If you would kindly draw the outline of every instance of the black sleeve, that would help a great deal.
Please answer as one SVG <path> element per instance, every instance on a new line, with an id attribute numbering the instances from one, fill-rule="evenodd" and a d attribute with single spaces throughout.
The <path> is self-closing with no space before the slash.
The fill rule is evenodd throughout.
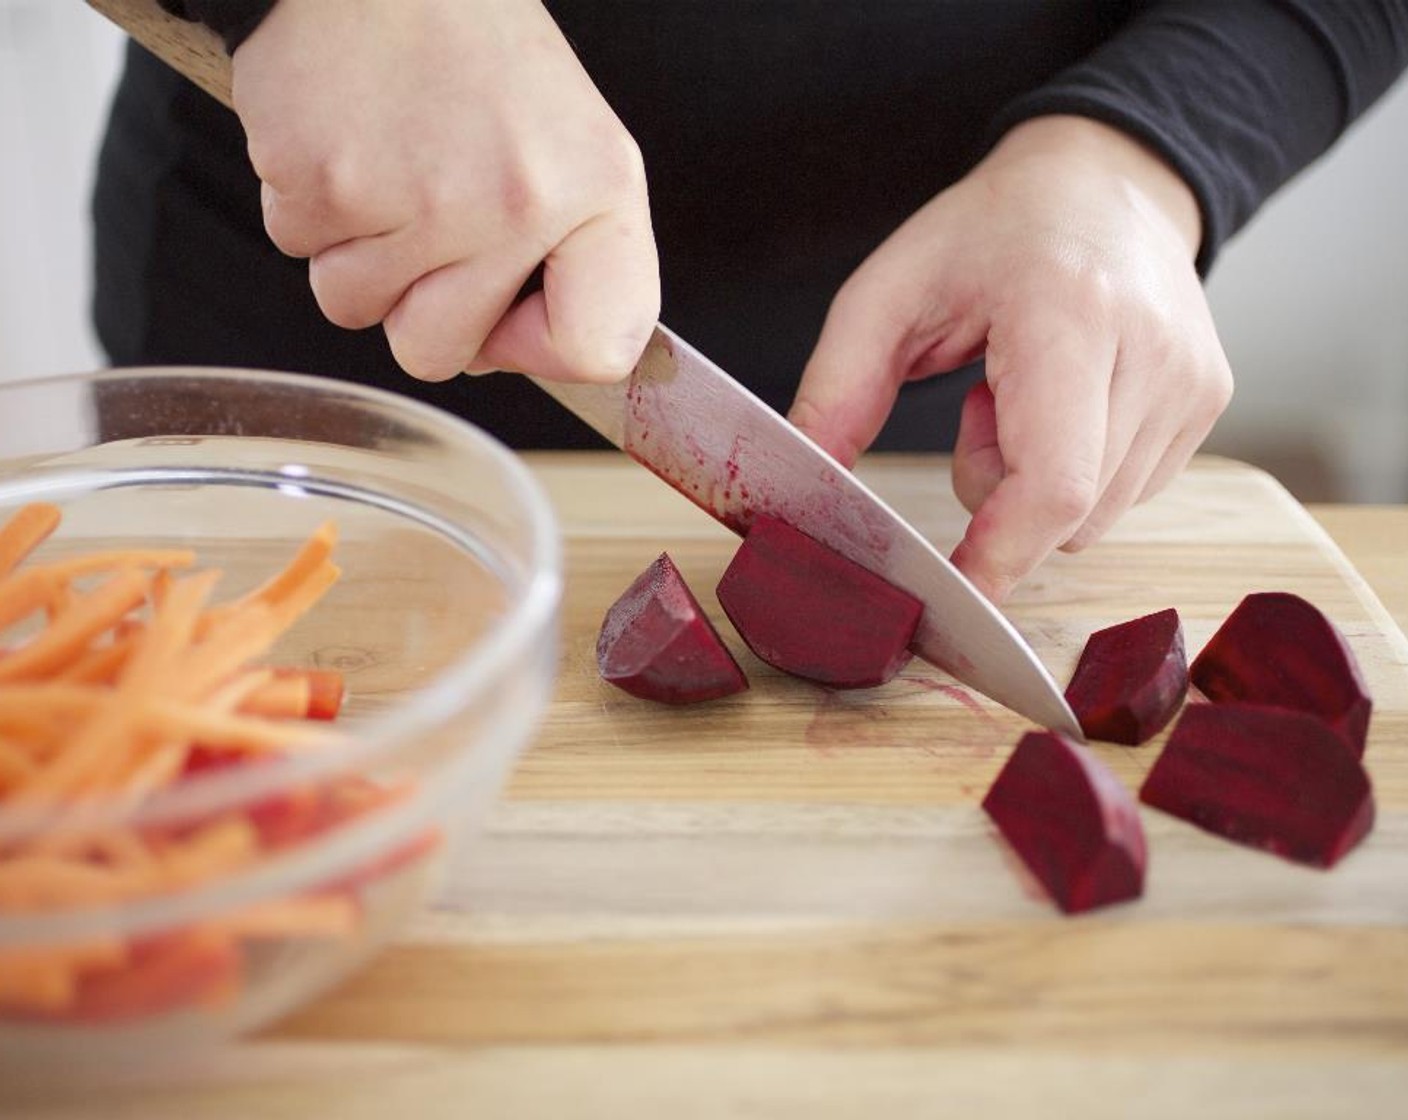
<path id="1" fill-rule="evenodd" d="M 273 7 L 277 0 L 159 0 L 160 6 L 170 13 L 184 19 L 201 22 L 219 34 L 225 43 L 226 49 L 231 54 L 255 29 Z"/>
<path id="2" fill-rule="evenodd" d="M 1408 0 L 1165 0 L 1144 5 L 1126 27 L 1085 59 L 1005 107 L 994 120 L 993 140 L 1022 120 L 1057 112 L 1096 118 L 1139 137 L 1169 161 L 1195 191 L 1203 216 L 1203 240 L 1196 263 L 1205 274 L 1225 241 L 1240 229 L 1277 188 L 1323 153 L 1389 87 L 1408 64 Z"/>

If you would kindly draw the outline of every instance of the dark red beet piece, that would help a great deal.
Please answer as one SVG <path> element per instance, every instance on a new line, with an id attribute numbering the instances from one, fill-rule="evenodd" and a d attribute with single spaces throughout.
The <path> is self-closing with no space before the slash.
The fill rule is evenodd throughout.
<path id="1" fill-rule="evenodd" d="M 606 613 L 597 641 L 597 659 L 601 677 L 632 695 L 669 704 L 685 704 L 723 697 L 747 689 L 747 680 L 668 555 L 663 553 L 630 586 Z"/>
<path id="2" fill-rule="evenodd" d="M 924 607 L 917 599 L 798 530 L 775 518 L 759 515 L 754 522 L 717 587 L 718 599 L 742 638 L 759 658 L 785 672 L 838 689 L 872 687 L 889 681 L 910 659 L 909 647 Z"/>
<path id="3" fill-rule="evenodd" d="M 1212 702 L 1237 701 L 1292 709 L 1313 714 L 1331 726 L 1359 757 L 1364 753 L 1372 701 L 1352 651 L 1334 624 L 1312 604 L 1289 592 L 1265 592 L 1246 595 L 1194 660 L 1190 669 L 1191 682 Z"/>
<path id="4" fill-rule="evenodd" d="M 1305 864 L 1329 868 L 1355 846 L 1373 827 L 1374 805 L 1369 779 L 1360 761 L 1346 750 L 1338 735 L 1318 718 L 1288 709 L 1236 703 L 1191 705 L 1186 708 L 1139 793 L 1146 803 L 1225 838 Z"/>
<path id="5" fill-rule="evenodd" d="M 1062 734 L 1054 732 L 1030 732 L 1024 735 L 983 801 L 983 807 L 1015 850 L 1064 912 L 1075 913 L 1141 896 L 1147 848 L 1137 806 L 1129 792 L 1091 752 Z"/>
<path id="6" fill-rule="evenodd" d="M 1155 735 L 1173 718 L 1187 694 L 1188 673 L 1182 629 L 1177 611 L 1170 608 L 1091 633 L 1066 691 L 1066 698 L 1085 733 L 1089 738 L 1138 746 Z"/>

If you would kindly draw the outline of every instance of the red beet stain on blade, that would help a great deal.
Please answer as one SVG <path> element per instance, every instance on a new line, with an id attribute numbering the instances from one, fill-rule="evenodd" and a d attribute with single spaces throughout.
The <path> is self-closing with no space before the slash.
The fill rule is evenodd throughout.
<path id="1" fill-rule="evenodd" d="M 1030 732 L 1024 735 L 982 802 L 984 808 L 1008 842 L 1064 912 L 1077 913 L 1141 896 L 1148 851 L 1136 802 L 1109 770 L 1085 748 L 1058 732 Z"/>
<path id="2" fill-rule="evenodd" d="M 1370 781 L 1359 759 L 1346 750 L 1339 736 L 1319 718 L 1287 709 L 1236 703 L 1218 703 L 1187 706 L 1139 794 L 1145 803 L 1227 839 L 1309 865 L 1329 868 L 1357 845 L 1372 828 L 1375 810 Z"/>
<path id="3" fill-rule="evenodd" d="M 1284 592 L 1251 593 L 1242 600 L 1194 660 L 1190 670 L 1191 681 L 1212 702 L 1237 701 L 1291 709 L 1315 715 L 1332 727 L 1357 756 L 1362 756 L 1366 742 L 1372 702 L 1355 657 L 1340 631 L 1318 608 L 1298 596 Z"/>
<path id="4" fill-rule="evenodd" d="M 1093 739 L 1132 745 L 1142 744 L 1159 732 L 1175 715 L 1186 696 L 1189 678 L 1181 624 L 1177 612 L 1170 608 L 1091 633 L 1065 695 L 1086 736 Z"/>
<path id="5" fill-rule="evenodd" d="M 747 689 L 746 678 L 668 555 L 663 552 L 630 586 L 608 611 L 598 636 L 596 649 L 599 671 L 606 681 L 637 697 L 672 704 L 685 704 L 720 698 Z"/>
<path id="6" fill-rule="evenodd" d="M 909 646 L 923 611 L 922 602 L 779 519 L 759 513 L 717 587 L 718 600 L 743 639 L 760 659 L 787 673 L 835 688 L 875 687 L 888 681 L 910 660 Z"/>

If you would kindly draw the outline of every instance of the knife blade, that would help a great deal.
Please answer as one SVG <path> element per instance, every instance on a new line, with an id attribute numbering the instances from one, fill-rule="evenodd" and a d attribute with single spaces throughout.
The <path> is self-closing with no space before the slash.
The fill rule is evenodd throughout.
<path id="1" fill-rule="evenodd" d="M 1020 633 L 943 555 L 844 467 L 733 378 L 661 325 L 656 329 L 637 368 L 627 380 L 608 386 L 555 383 L 533 379 L 537 385 L 700 507 L 740 533 L 758 511 L 772 513 L 922 600 L 925 609 L 913 645 L 915 652 L 969 686 L 1039 724 L 1081 737 L 1080 727 L 1055 682 Z M 205 27 L 170 16 L 155 0 L 87 0 L 88 4 L 225 105 L 231 106 L 231 64 L 218 39 Z"/>
<path id="2" fill-rule="evenodd" d="M 1053 678 L 1022 635 L 935 547 L 853 474 L 759 398 L 665 326 L 659 324 L 630 378 L 607 386 L 531 380 L 610 441 L 717 520 L 742 535 L 758 513 L 768 513 L 797 528 L 919 599 L 925 608 L 911 648 L 915 653 L 988 697 L 1043 726 L 1081 737 L 1080 727 Z"/>

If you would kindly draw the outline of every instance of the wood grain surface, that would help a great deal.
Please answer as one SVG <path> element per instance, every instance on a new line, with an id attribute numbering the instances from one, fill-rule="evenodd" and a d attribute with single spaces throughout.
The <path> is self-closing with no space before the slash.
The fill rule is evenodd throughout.
<path id="1" fill-rule="evenodd" d="M 42 1117 L 633 1117 L 1118 1116 L 1394 1116 L 1408 1099 L 1408 646 L 1399 627 L 1408 614 L 1408 510 L 1317 510 L 1359 565 L 1270 477 L 1233 462 L 1205 459 L 1086 554 L 1054 557 L 1011 603 L 1010 614 L 1060 680 L 1067 677 L 1089 630 L 1150 610 L 1178 607 L 1193 652 L 1247 591 L 1295 590 L 1320 605 L 1347 633 L 1376 699 L 1366 759 L 1378 796 L 1379 824 L 1363 846 L 1328 874 L 1231 845 L 1146 809 L 1151 868 L 1144 900 L 1075 919 L 1059 917 L 996 837 L 977 803 L 1026 724 L 921 662 L 883 689 L 840 695 L 780 676 L 754 660 L 724 621 L 711 590 L 737 542 L 624 456 L 530 455 L 558 511 L 568 549 L 562 668 L 555 702 L 484 838 L 461 858 L 440 896 L 365 973 L 260 1037 L 189 1067 L 90 1085 L 9 1086 L 0 1114 Z M 661 549 L 669 550 L 753 680 L 748 694 L 692 709 L 660 709 L 614 691 L 597 679 L 592 648 L 603 611 Z M 866 479 L 942 548 L 957 541 L 964 523 L 940 459 L 903 458 L 868 462 Z M 1139 783 L 1159 747 L 1094 747 L 1127 783 Z M 1396 620 L 1359 573 L 1369 573 Z"/>

